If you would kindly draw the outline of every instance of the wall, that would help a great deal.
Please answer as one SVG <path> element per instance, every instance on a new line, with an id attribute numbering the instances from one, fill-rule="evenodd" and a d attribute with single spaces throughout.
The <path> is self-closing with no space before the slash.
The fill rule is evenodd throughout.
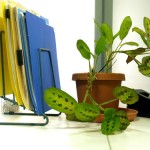
<path id="1" fill-rule="evenodd" d="M 79 53 L 76 48 L 76 43 L 77 39 L 81 38 L 85 40 L 89 45 L 91 49 L 94 47 L 94 24 L 95 2 L 90 0 L 56 0 L 18 0 L 19 2 L 28 8 L 30 8 L 39 13 L 45 17 L 49 19 L 49 24 L 54 27 L 56 35 L 56 39 L 58 58 L 59 70 L 60 76 L 61 88 L 67 92 L 69 92 L 72 96 L 76 98 L 76 90 L 75 83 L 72 79 L 72 74 L 76 72 L 87 72 L 88 70 L 88 65 L 87 61 L 82 59 Z"/>
<path id="2" fill-rule="evenodd" d="M 114 0 L 113 3 L 113 26 L 114 32 L 117 32 L 119 29 L 120 24 L 124 17 L 129 15 L 130 16 L 131 16 L 133 23 L 132 27 L 137 26 L 143 29 L 143 17 L 146 16 L 150 18 L 150 11 L 149 7 L 150 5 L 150 1 L 148 0 L 120 0 Z M 139 89 L 143 89 L 149 92 L 150 92 L 150 79 L 141 75 L 138 71 L 137 65 L 133 62 L 127 65 L 125 61 L 126 57 L 125 55 L 120 55 L 118 56 L 117 57 L 117 61 L 113 68 L 113 72 L 120 72 L 125 73 L 126 77 L 126 81 L 122 84 L 129 86 L 133 88 Z M 127 41 L 138 41 L 141 46 L 144 46 L 140 38 L 137 34 L 133 32 L 133 33 L 128 36 Z M 138 58 L 141 59 L 141 57 Z"/>

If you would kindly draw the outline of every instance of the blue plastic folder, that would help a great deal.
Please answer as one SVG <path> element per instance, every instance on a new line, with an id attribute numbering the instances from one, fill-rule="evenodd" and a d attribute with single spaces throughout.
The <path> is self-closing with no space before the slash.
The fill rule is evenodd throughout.
<path id="1" fill-rule="evenodd" d="M 33 85 L 31 73 L 30 61 L 29 54 L 28 44 L 26 31 L 26 27 L 24 14 L 25 12 L 20 9 L 17 9 L 17 17 L 19 25 L 19 29 L 18 29 L 19 31 L 17 32 L 20 32 L 21 38 L 21 42 L 23 51 L 24 61 L 25 68 L 27 81 L 27 84 L 29 91 L 30 98 L 34 107 L 34 109 L 35 113 L 39 114 L 39 110 L 36 99 L 35 92 Z"/>
<path id="2" fill-rule="evenodd" d="M 55 36 L 54 29 L 45 23 L 45 20 L 29 12 L 25 12 L 26 23 L 26 27 L 29 52 L 31 69 L 31 72 L 33 84 L 38 110 L 38 114 L 42 114 L 51 109 L 47 106 L 45 102 L 44 103 L 43 94 L 44 90 L 50 87 L 55 87 L 60 88 L 59 74 L 58 70 L 58 66 L 56 48 Z"/>

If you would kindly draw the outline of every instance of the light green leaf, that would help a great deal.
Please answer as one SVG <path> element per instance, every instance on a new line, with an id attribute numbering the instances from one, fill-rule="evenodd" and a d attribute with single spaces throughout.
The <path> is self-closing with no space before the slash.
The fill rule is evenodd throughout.
<path id="1" fill-rule="evenodd" d="M 88 60 L 90 60 L 91 56 L 91 54 L 90 50 L 88 46 L 83 40 L 79 39 L 78 41 L 77 39 L 77 48 L 82 56 L 84 58 Z"/>
<path id="2" fill-rule="evenodd" d="M 144 17 L 143 21 L 144 25 L 145 31 L 147 34 L 150 34 L 150 19 L 148 17 Z"/>
<path id="3" fill-rule="evenodd" d="M 95 50 L 95 54 L 98 56 L 104 51 L 106 50 L 106 41 L 104 36 L 100 36 L 100 37 L 96 44 Z"/>
<path id="4" fill-rule="evenodd" d="M 150 56 L 146 56 L 142 58 L 142 65 L 146 65 L 146 66 L 150 67 Z"/>
<path id="5" fill-rule="evenodd" d="M 126 16 L 122 22 L 121 26 L 120 27 L 119 36 L 122 41 L 127 35 L 132 25 L 132 21 L 130 17 L 131 16 Z"/>
<path id="6" fill-rule="evenodd" d="M 115 88 L 113 92 L 114 96 L 119 99 L 122 103 L 129 104 L 133 104 L 138 101 L 139 97 L 135 90 L 124 86 L 119 86 Z"/>
<path id="7" fill-rule="evenodd" d="M 149 67 L 145 65 L 140 65 L 138 66 L 139 72 L 145 76 L 150 77 L 150 67 Z"/>
<path id="8" fill-rule="evenodd" d="M 101 33 L 105 38 L 106 42 L 108 45 L 112 45 L 113 41 L 113 33 L 111 28 L 108 24 L 104 23 L 103 23 L 100 28 L 101 32 Z"/>
<path id="9" fill-rule="evenodd" d="M 120 45 L 122 46 L 126 45 L 135 46 L 139 46 L 139 44 L 135 42 L 126 42 Z"/>

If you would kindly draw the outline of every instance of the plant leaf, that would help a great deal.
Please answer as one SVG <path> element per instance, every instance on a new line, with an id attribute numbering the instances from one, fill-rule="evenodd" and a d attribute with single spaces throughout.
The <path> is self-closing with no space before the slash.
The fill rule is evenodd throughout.
<path id="1" fill-rule="evenodd" d="M 144 17 L 143 21 L 144 25 L 145 31 L 148 35 L 149 38 L 150 34 L 150 19 L 148 17 Z"/>
<path id="2" fill-rule="evenodd" d="M 90 50 L 88 46 L 83 40 L 79 39 L 78 41 L 77 39 L 77 48 L 82 56 L 84 58 L 88 60 L 90 60 L 91 56 L 91 54 Z"/>
<path id="3" fill-rule="evenodd" d="M 124 110 L 120 110 L 116 112 L 116 116 L 119 117 L 121 125 L 120 126 L 120 130 L 124 130 L 128 127 L 130 123 L 127 116 L 126 112 Z"/>
<path id="4" fill-rule="evenodd" d="M 113 117 L 115 118 L 104 119 L 104 121 L 102 123 L 101 128 L 102 134 L 109 135 L 114 134 L 114 132 L 119 130 L 120 129 L 120 125 L 121 125 L 119 117 Z"/>
<path id="5" fill-rule="evenodd" d="M 114 89 L 113 93 L 116 98 L 120 99 L 121 102 L 127 104 L 133 104 L 138 101 L 139 97 L 135 90 L 124 86 L 119 86 Z"/>
<path id="6" fill-rule="evenodd" d="M 77 102 L 74 98 L 64 91 L 61 90 L 53 87 L 51 88 L 49 88 L 44 91 L 44 99 L 47 105 L 56 110 L 60 112 L 62 112 L 66 114 L 73 114 L 74 112 L 75 107 L 77 103 Z"/>
<path id="7" fill-rule="evenodd" d="M 130 17 L 131 16 L 126 16 L 123 20 L 120 27 L 119 36 L 122 41 L 127 35 L 132 25 L 132 21 Z"/>
<path id="8" fill-rule="evenodd" d="M 140 73 L 144 75 L 145 76 L 150 77 L 150 67 L 145 65 L 139 65 L 138 68 Z"/>
<path id="9" fill-rule="evenodd" d="M 105 119 L 109 118 L 113 116 L 114 113 L 115 115 L 116 110 L 113 108 L 106 108 L 104 112 L 104 115 Z"/>
<path id="10" fill-rule="evenodd" d="M 121 43 L 121 47 L 125 45 L 135 46 L 139 46 L 139 44 L 135 42 L 126 42 L 122 44 Z"/>
<path id="11" fill-rule="evenodd" d="M 134 50 L 118 51 L 121 53 L 126 53 L 124 54 L 128 55 L 128 57 L 126 61 L 128 63 L 132 61 L 133 59 L 134 61 L 134 58 L 138 55 L 140 55 L 144 53 L 145 51 L 146 53 L 146 48 L 145 48 L 139 47 L 141 48 L 138 48 Z"/>
<path id="12" fill-rule="evenodd" d="M 150 67 L 150 56 L 146 56 L 142 58 L 142 65 L 146 65 L 146 66 Z"/>
<path id="13" fill-rule="evenodd" d="M 102 34 L 105 38 L 106 42 L 108 45 L 112 45 L 113 41 L 113 33 L 111 28 L 108 24 L 104 23 L 100 26 L 101 35 Z"/>
<path id="14" fill-rule="evenodd" d="M 141 38 L 147 47 L 148 47 L 148 44 L 146 38 L 145 40 L 146 34 L 142 29 L 141 29 L 137 27 L 135 27 L 131 30 L 134 31 L 139 34 Z"/>
<path id="15" fill-rule="evenodd" d="M 100 115 L 100 112 L 99 107 L 91 104 L 85 103 L 78 103 L 75 108 L 75 114 L 76 118 L 80 120 L 81 121 L 86 122 L 90 122 L 96 119 L 96 117 Z"/>
<path id="16" fill-rule="evenodd" d="M 106 41 L 104 36 L 103 35 L 101 36 L 100 37 L 96 44 L 95 51 L 95 53 L 98 57 L 105 49 L 106 51 Z"/>

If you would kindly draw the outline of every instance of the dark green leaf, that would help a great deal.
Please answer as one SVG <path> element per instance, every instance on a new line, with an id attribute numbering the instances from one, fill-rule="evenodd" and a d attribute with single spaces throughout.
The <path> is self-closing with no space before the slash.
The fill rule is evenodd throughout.
<path id="1" fill-rule="evenodd" d="M 105 119 L 104 120 L 102 123 L 101 128 L 102 133 L 106 135 L 110 135 L 113 134 L 120 129 L 120 125 L 121 125 L 119 117 L 113 117 L 115 118 Z"/>
<path id="2" fill-rule="evenodd" d="M 106 108 L 104 112 L 104 115 L 105 119 L 112 117 L 113 115 L 116 111 L 114 108 Z"/>
<path id="3" fill-rule="evenodd" d="M 130 123 L 127 116 L 126 112 L 124 110 L 120 110 L 116 112 L 116 116 L 119 117 L 121 125 L 120 126 L 120 130 L 124 130 L 128 127 Z"/>

